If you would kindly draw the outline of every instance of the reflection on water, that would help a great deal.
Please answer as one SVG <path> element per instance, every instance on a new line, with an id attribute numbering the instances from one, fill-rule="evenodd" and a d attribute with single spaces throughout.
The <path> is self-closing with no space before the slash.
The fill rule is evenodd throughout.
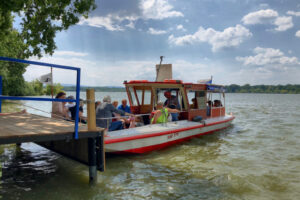
<path id="1" fill-rule="evenodd" d="M 14 145 L 0 146 L 1 177 L 0 182 L 0 199 L 84 199 L 268 199 L 297 199 L 300 195 L 300 131 L 300 109 L 299 105 L 300 95 L 250 94 L 228 94 L 226 99 L 227 111 L 232 112 L 236 115 L 236 119 L 228 129 L 220 131 L 214 134 L 192 139 L 191 141 L 162 150 L 143 155 L 123 156 L 108 156 L 106 172 L 98 174 L 97 185 L 89 186 L 88 181 L 88 168 L 82 165 L 60 156 L 31 143 L 24 144 L 19 148 Z M 112 93 L 113 99 L 120 100 L 126 96 L 124 93 Z M 103 93 L 96 93 L 97 99 L 101 99 Z"/>

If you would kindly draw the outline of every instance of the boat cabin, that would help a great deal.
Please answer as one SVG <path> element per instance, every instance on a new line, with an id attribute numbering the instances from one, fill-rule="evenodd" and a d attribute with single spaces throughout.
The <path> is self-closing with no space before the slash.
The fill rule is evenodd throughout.
<path id="1" fill-rule="evenodd" d="M 225 91 L 223 86 L 210 84 L 204 84 L 184 83 L 180 80 L 165 80 L 161 82 L 152 82 L 145 80 L 134 80 L 128 82 L 124 81 L 129 101 L 132 114 L 143 114 L 143 120 L 145 124 L 149 124 L 150 122 L 149 116 L 154 109 L 155 111 L 155 106 L 159 101 L 163 102 L 171 108 L 180 110 L 178 120 L 188 120 L 192 121 L 201 116 L 202 119 L 208 119 L 206 118 L 225 116 Z"/>

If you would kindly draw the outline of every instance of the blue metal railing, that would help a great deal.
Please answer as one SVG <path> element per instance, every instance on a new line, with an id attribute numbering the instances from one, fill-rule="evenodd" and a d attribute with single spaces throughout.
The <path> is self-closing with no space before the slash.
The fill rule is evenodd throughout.
<path id="1" fill-rule="evenodd" d="M 1 111 L 1 101 L 2 99 L 11 100 L 21 100 L 42 101 L 50 101 L 55 102 L 53 101 L 60 102 L 76 102 L 76 107 L 75 128 L 75 133 L 74 138 L 78 140 L 78 132 L 79 112 L 80 92 L 80 81 L 81 69 L 79 68 L 68 66 L 59 65 L 47 63 L 32 61 L 17 59 L 5 57 L 0 57 L 0 61 L 5 61 L 21 63 L 34 65 L 38 65 L 42 66 L 49 67 L 64 69 L 73 70 L 77 72 L 76 83 L 76 100 L 60 99 L 44 98 L 26 97 L 6 96 L 2 96 L 2 78 L 0 75 L 0 113 Z"/>

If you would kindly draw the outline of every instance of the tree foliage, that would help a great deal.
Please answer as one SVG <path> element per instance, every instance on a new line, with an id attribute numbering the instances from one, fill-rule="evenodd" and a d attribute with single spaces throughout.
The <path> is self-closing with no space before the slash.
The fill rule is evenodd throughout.
<path id="1" fill-rule="evenodd" d="M 0 61 L 0 74 L 3 78 L 3 94 L 6 95 L 19 96 L 24 95 L 25 83 L 23 76 L 23 74 L 26 70 L 26 65 L 21 63 L 8 62 Z M 26 46 L 22 40 L 19 36 L 19 33 L 10 26 L 10 31 L 8 31 L 4 34 L 0 33 L 1 37 L 0 42 L 0 56 L 15 57 L 24 58 L 24 53 L 23 53 L 26 48 Z"/>
<path id="2" fill-rule="evenodd" d="M 66 30 L 72 25 L 76 24 L 80 19 L 80 17 L 88 17 L 88 13 L 92 10 L 96 8 L 95 4 L 95 0 L 0 0 L 0 56 L 22 59 L 25 59 L 31 56 L 36 56 L 40 57 L 44 54 L 53 54 L 56 47 L 54 40 L 55 36 L 58 31 Z M 31 86 L 25 83 L 23 76 L 22 76 L 26 69 L 26 65 L 18 63 L 0 61 L 0 74 L 3 78 L 3 94 L 6 95 L 16 96 L 28 94 Z M 13 21 L 17 14 L 22 21 L 18 29 L 13 28 Z"/>
<path id="3" fill-rule="evenodd" d="M 20 35 L 26 46 L 25 52 L 26 57 L 34 55 L 41 57 L 43 52 L 52 55 L 56 47 L 54 40 L 55 36 L 58 31 L 67 30 L 72 25 L 78 23 L 81 17 L 88 17 L 88 13 L 96 8 L 95 0 L 4 0 L 0 2 L 0 31 L 8 32 L 11 26 L 12 20 L 12 14 L 15 13 L 22 19 Z"/>
<path id="4" fill-rule="evenodd" d="M 45 93 L 47 95 L 51 95 L 51 94 L 53 90 L 53 95 L 55 95 L 60 92 L 61 92 L 63 88 L 64 87 L 60 85 L 62 84 L 57 83 L 59 84 L 54 84 L 53 86 L 49 85 L 46 86 L 44 94 Z"/>
<path id="5" fill-rule="evenodd" d="M 225 86 L 226 92 L 233 93 L 273 93 L 292 94 L 300 94 L 300 85 L 293 85 L 289 84 L 285 85 L 257 85 L 251 86 L 248 84 L 241 86 L 235 84 L 231 84 L 233 85 Z"/>
<path id="6" fill-rule="evenodd" d="M 44 93 L 44 88 L 42 83 L 38 80 L 36 80 L 29 82 L 25 82 L 25 90 L 24 95 L 27 96 L 36 96 L 43 95 Z"/>

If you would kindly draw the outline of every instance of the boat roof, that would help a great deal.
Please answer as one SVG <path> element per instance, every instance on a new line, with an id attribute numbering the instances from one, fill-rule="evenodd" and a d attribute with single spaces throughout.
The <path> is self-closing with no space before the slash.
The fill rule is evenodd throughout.
<path id="1" fill-rule="evenodd" d="M 199 87 L 211 92 L 225 92 L 225 88 L 223 85 L 211 84 L 198 83 L 184 82 L 181 80 L 171 80 L 157 81 L 139 80 L 132 80 L 128 82 L 126 81 L 124 81 L 125 86 L 126 85 L 130 85 L 145 86 L 153 86 L 157 84 L 159 85 L 164 84 L 176 86 L 176 85 L 180 86 L 189 87 Z"/>

